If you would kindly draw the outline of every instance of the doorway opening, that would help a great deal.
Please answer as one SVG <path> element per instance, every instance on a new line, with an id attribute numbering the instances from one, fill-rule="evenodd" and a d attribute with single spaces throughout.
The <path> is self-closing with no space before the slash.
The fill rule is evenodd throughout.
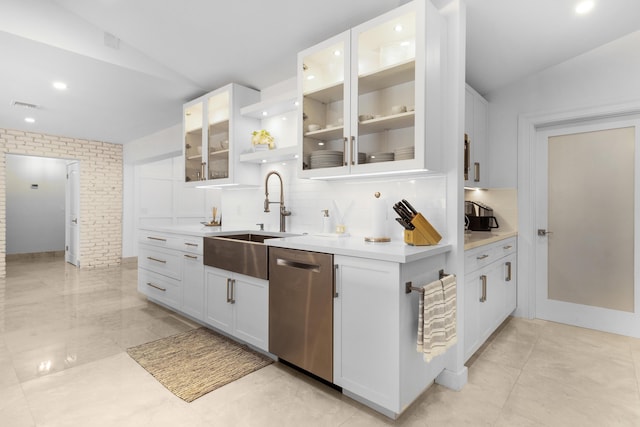
<path id="1" fill-rule="evenodd" d="M 79 228 L 71 229 L 69 216 L 78 212 L 79 202 L 79 172 L 74 178 L 73 182 L 67 179 L 69 167 L 78 169 L 78 161 L 74 160 L 12 154 L 6 154 L 6 246 L 5 251 L 7 261 L 37 258 L 55 258 L 64 259 L 74 265 L 79 267 Z M 71 252 L 75 255 L 71 258 L 67 255 Z"/>

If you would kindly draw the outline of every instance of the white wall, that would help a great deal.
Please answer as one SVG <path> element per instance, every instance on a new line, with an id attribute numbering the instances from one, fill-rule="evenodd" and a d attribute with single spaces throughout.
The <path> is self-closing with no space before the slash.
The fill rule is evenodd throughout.
<path id="1" fill-rule="evenodd" d="M 15 155 L 6 155 L 6 228 L 7 232 L 6 249 L 6 254 L 18 254 L 57 251 L 65 251 L 65 208 L 66 160 L 49 158 Z M 38 185 L 38 189 L 31 189 L 32 184 Z"/>
<path id="2" fill-rule="evenodd" d="M 622 103 L 640 99 L 640 30 L 622 38 L 503 88 L 491 92 L 485 95 L 490 104 L 490 128 L 489 132 L 490 148 L 490 187 L 515 187 L 517 183 L 517 120 L 519 114 L 571 110 Z"/>

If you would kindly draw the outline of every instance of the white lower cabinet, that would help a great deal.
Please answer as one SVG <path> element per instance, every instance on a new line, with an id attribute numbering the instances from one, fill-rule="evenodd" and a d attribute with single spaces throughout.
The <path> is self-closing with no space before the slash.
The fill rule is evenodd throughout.
<path id="1" fill-rule="evenodd" d="M 184 253 L 182 258 L 183 276 L 182 280 L 183 300 L 182 310 L 191 317 L 201 320 L 204 318 L 204 275 L 203 254 Z"/>
<path id="2" fill-rule="evenodd" d="M 465 300 L 464 304 L 465 316 L 464 344 L 465 360 L 469 359 L 507 317 L 515 310 L 517 293 L 516 280 L 516 238 L 509 238 L 495 243 L 470 250 L 465 252 Z"/>
<path id="3" fill-rule="evenodd" d="M 422 355 L 416 351 L 416 344 L 418 317 L 418 293 L 405 293 L 405 282 L 410 281 L 418 287 L 438 278 L 438 269 L 444 268 L 444 254 L 405 264 L 336 255 L 333 262 L 336 267 L 336 294 L 334 302 L 334 383 L 342 388 L 345 394 L 368 405 L 393 418 L 404 411 L 433 381 L 444 368 L 444 357 L 436 358 L 430 363 L 424 362 Z"/>
<path id="4" fill-rule="evenodd" d="M 140 230 L 140 235 L 138 251 L 138 290 L 152 300 L 160 303 L 170 308 L 183 313 L 197 320 L 203 320 L 204 308 L 204 280 L 202 238 L 171 233 L 159 232 L 152 230 Z"/>
<path id="5" fill-rule="evenodd" d="M 206 311 L 204 321 L 209 325 L 258 348 L 268 351 L 268 281 L 208 266 L 205 269 L 205 289 Z"/>

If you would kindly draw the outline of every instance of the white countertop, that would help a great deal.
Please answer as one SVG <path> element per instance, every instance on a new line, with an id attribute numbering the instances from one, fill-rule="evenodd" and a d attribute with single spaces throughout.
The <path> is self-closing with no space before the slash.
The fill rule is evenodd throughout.
<path id="1" fill-rule="evenodd" d="M 327 253 L 401 263 L 407 263 L 450 251 L 452 246 L 448 244 L 440 244 L 432 246 L 410 246 L 399 240 L 383 243 L 377 243 L 365 242 L 363 237 L 343 237 L 339 238 L 307 235 L 273 239 L 265 240 L 266 245 L 277 247 Z"/>
<path id="2" fill-rule="evenodd" d="M 512 237 L 517 236 L 517 231 L 488 232 L 484 231 L 473 231 L 470 233 L 465 233 L 464 238 L 464 249 L 467 250 L 471 249 L 495 242 L 506 239 Z"/>
<path id="3" fill-rule="evenodd" d="M 405 244 L 402 240 L 395 240 L 385 243 L 375 243 L 365 242 L 363 237 L 328 237 L 313 235 L 295 235 L 295 236 L 267 239 L 264 243 L 270 246 L 335 254 L 402 263 L 407 263 L 450 251 L 451 245 L 442 243 L 434 246 L 413 246 Z M 140 229 L 154 231 L 201 237 L 209 237 L 239 233 L 256 233 L 270 235 L 278 235 L 282 233 L 265 231 L 241 229 L 231 229 L 223 227 L 211 227 L 198 224 L 191 225 L 149 226 L 140 227 Z"/>

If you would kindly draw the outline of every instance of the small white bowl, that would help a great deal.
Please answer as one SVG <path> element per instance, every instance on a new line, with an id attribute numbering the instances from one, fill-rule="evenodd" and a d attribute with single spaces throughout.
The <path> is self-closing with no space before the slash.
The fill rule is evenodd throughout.
<path id="1" fill-rule="evenodd" d="M 359 121 L 363 122 L 362 121 L 370 120 L 374 117 L 370 114 L 369 114 L 358 115 Z"/>
<path id="2" fill-rule="evenodd" d="M 309 132 L 312 132 L 320 130 L 320 125 L 316 124 L 309 124 L 308 127 Z"/>
<path id="3" fill-rule="evenodd" d="M 391 114 L 399 114 L 407 111 L 406 106 L 404 105 L 395 105 L 391 107 Z"/>

